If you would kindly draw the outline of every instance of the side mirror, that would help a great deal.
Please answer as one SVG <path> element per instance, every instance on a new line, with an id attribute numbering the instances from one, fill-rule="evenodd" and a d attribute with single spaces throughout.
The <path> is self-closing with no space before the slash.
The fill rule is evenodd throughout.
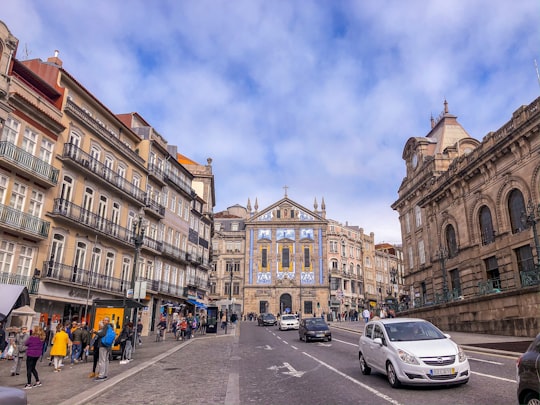
<path id="1" fill-rule="evenodd" d="M 372 341 L 380 346 L 383 346 L 383 342 L 381 338 L 376 338 Z"/>

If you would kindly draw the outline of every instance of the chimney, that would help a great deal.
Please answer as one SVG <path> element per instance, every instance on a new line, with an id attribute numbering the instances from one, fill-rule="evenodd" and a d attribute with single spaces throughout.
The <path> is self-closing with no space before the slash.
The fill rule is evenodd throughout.
<path id="1" fill-rule="evenodd" d="M 47 62 L 58 66 L 61 67 L 63 63 L 61 59 L 59 57 L 58 59 L 59 51 L 57 50 L 55 50 L 54 55 L 53 57 L 49 57 L 47 60 Z"/>

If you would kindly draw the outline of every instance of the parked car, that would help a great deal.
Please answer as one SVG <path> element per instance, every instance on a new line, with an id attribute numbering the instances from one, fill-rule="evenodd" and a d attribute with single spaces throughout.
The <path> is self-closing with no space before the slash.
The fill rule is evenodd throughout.
<path id="1" fill-rule="evenodd" d="M 272 314 L 268 313 L 263 313 L 258 316 L 258 325 L 261 326 L 269 326 L 276 325 L 277 321 L 276 317 Z"/>
<path id="2" fill-rule="evenodd" d="M 22 389 L 11 387 L 0 386 L 0 405 L 27 405 L 27 392 Z"/>
<path id="3" fill-rule="evenodd" d="M 408 385 L 439 385 L 464 384 L 468 382 L 470 373 L 470 367 L 466 356 L 462 349 L 445 334 L 428 321 L 414 318 L 390 318 L 367 322 L 359 341 L 358 352 L 361 372 L 365 375 L 369 375 L 373 369 L 386 375 L 391 386 L 396 388 L 403 384 Z"/>
<path id="4" fill-rule="evenodd" d="M 323 340 L 332 341 L 332 335 L 329 327 L 327 323 L 320 317 L 311 317 L 309 318 L 304 318 L 300 321 L 299 328 L 299 336 L 300 340 L 305 340 L 303 341 L 308 342 L 311 340 Z"/>
<path id="5" fill-rule="evenodd" d="M 540 404 L 540 334 L 538 334 L 536 338 L 530 345 L 525 353 L 521 355 L 517 362 L 517 380 L 518 384 L 517 393 L 519 404 L 534 405 Z"/>
<path id="6" fill-rule="evenodd" d="M 283 330 L 294 329 L 298 330 L 299 328 L 299 321 L 297 317 L 295 315 L 291 314 L 282 314 L 278 322 L 279 330 Z"/>

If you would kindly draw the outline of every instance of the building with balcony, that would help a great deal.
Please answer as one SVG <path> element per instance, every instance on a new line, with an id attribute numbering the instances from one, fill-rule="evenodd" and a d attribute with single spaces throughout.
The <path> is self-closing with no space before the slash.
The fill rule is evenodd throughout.
<path id="1" fill-rule="evenodd" d="M 539 250 L 536 226 L 539 218 L 540 190 L 540 98 L 517 109 L 509 121 L 496 131 L 488 133 L 481 141 L 472 138 L 449 111 L 447 102 L 439 118 L 431 120 L 431 128 L 426 136 L 409 138 L 404 148 L 403 157 L 406 163 L 406 175 L 398 191 L 399 198 L 392 206 L 399 214 L 403 244 L 404 264 L 404 283 L 410 287 L 414 309 L 409 312 L 432 320 L 445 330 L 472 331 L 521 336 L 534 336 L 538 330 L 538 309 L 540 302 Z"/>
<path id="2" fill-rule="evenodd" d="M 162 314 L 171 314 L 171 309 L 192 313 L 204 306 L 207 298 L 212 210 L 214 203 L 213 177 L 211 167 L 205 167 L 206 199 L 191 187 L 201 173 L 193 174 L 179 162 L 177 150 L 137 113 L 115 115 L 65 69 L 57 53 L 45 62 L 38 59 L 19 61 L 16 57 L 17 41 L 0 22 L 0 64 L 8 74 L 0 79 L 0 212 L 1 254 L 0 283 L 25 284 L 30 292 L 31 306 L 38 312 L 42 323 L 89 318 L 89 308 L 94 299 L 121 299 L 134 293 L 135 282 L 145 287 L 139 297 L 145 307 L 142 317 L 147 332 Z"/>

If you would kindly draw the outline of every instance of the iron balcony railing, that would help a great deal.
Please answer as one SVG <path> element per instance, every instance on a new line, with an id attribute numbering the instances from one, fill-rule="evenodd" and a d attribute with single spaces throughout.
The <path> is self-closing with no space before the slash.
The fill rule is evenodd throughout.
<path id="1" fill-rule="evenodd" d="M 147 197 L 146 192 L 113 171 L 113 170 L 97 160 L 72 143 L 68 143 L 64 145 L 63 157 L 68 158 L 72 160 L 93 173 L 118 189 L 132 197 L 143 205 L 145 205 Z"/>
<path id="2" fill-rule="evenodd" d="M 0 159 L 8 161 L 20 167 L 26 171 L 43 180 L 44 182 L 53 186 L 57 184 L 59 175 L 59 170 L 42 160 L 16 146 L 12 143 L 7 141 L 0 141 Z"/>
<path id="3" fill-rule="evenodd" d="M 40 238 L 47 238 L 49 233 L 50 223 L 39 218 L 2 204 L 0 204 L 0 225 L 25 233 L 34 235 Z"/>
<path id="4" fill-rule="evenodd" d="M 173 173 L 168 172 L 164 174 L 166 180 L 177 186 L 177 187 L 185 192 L 189 195 L 190 195 L 195 192 L 194 191 L 188 183 L 184 181 Z"/>
<path id="5" fill-rule="evenodd" d="M 78 223 L 98 231 L 105 235 L 121 241 L 123 242 L 132 243 L 134 235 L 133 231 L 112 222 L 64 199 L 59 198 L 54 200 L 53 214 L 59 215 L 77 222 Z"/>
<path id="6" fill-rule="evenodd" d="M 47 279 L 70 283 L 78 286 L 110 292 L 121 293 L 125 293 L 130 286 L 130 281 L 110 276 L 112 275 L 103 274 L 99 271 L 91 271 L 86 269 L 80 268 L 49 260 L 43 263 L 43 268 L 42 279 Z"/>
<path id="7" fill-rule="evenodd" d="M 146 199 L 145 204 L 146 208 L 147 208 L 153 211 L 159 215 L 159 216 L 164 217 L 165 213 L 165 207 L 153 199 L 147 196 Z"/>
<path id="8" fill-rule="evenodd" d="M 26 276 L 18 274 L 2 272 L 0 275 L 0 283 L 3 284 L 19 285 L 27 287 L 29 293 L 36 294 L 38 290 L 39 283 L 39 279 L 34 277 Z"/>
<path id="9" fill-rule="evenodd" d="M 537 268 L 530 270 L 520 271 L 521 286 L 526 287 L 540 284 L 540 266 L 537 267 Z"/>
<path id="10" fill-rule="evenodd" d="M 161 242 L 147 236 L 145 236 L 143 240 L 143 245 L 146 247 L 155 251 L 161 252 L 163 248 L 163 242 Z"/>
<path id="11" fill-rule="evenodd" d="M 170 257 L 174 258 L 179 259 L 182 261 L 186 261 L 186 255 L 187 253 L 183 250 L 180 249 L 175 246 L 165 242 L 163 242 L 162 247 L 162 253 L 167 255 Z"/>
<path id="12" fill-rule="evenodd" d="M 101 135 L 102 139 L 107 142 L 116 149 L 122 152 L 141 165 L 144 165 L 144 159 L 133 150 L 132 150 L 130 146 L 122 141 L 115 132 L 110 131 L 102 125 L 86 111 L 73 102 L 73 100 L 68 99 L 64 111 L 79 119 L 97 134 Z"/>

